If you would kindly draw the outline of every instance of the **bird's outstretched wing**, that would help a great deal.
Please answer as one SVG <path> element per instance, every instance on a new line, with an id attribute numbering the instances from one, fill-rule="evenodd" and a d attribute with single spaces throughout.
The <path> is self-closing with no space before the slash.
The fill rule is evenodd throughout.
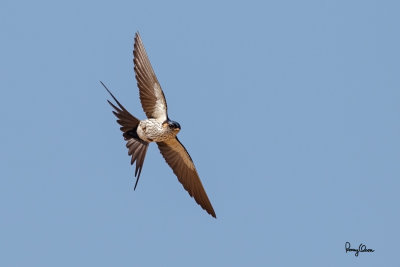
<path id="1" fill-rule="evenodd" d="M 139 33 L 136 33 L 135 38 L 133 56 L 134 54 L 134 69 L 139 90 L 140 98 L 143 109 L 147 117 L 156 119 L 163 123 L 167 118 L 167 105 L 164 94 L 159 83 L 149 60 L 140 36 Z"/>
<path id="2" fill-rule="evenodd" d="M 193 162 L 190 156 L 184 146 L 180 142 L 177 138 L 162 142 L 157 143 L 161 153 L 177 177 L 180 182 L 183 186 L 188 192 L 190 196 L 194 197 L 195 201 L 205 210 L 216 219 L 216 215 L 212 206 L 204 189 L 195 167 Z"/>
<path id="3" fill-rule="evenodd" d="M 137 175 L 137 177 L 134 189 L 136 189 L 140 176 L 148 146 L 148 143 L 140 139 L 136 132 L 138 126 L 140 122 L 137 118 L 130 114 L 120 103 L 102 82 L 101 83 L 115 101 L 117 103 L 118 107 L 108 100 L 107 100 L 110 105 L 114 108 L 113 114 L 118 118 L 117 122 L 121 125 L 120 129 L 123 133 L 123 138 L 127 141 L 126 146 L 128 149 L 128 153 L 131 157 L 131 164 L 132 166 L 136 160 L 135 178 Z"/>

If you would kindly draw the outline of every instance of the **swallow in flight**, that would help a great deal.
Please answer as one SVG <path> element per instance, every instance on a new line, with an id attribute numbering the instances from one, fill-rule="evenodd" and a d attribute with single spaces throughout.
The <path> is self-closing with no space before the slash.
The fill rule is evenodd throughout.
<path id="1" fill-rule="evenodd" d="M 140 101 L 148 119 L 140 120 L 130 114 L 120 103 L 102 82 L 101 83 L 115 101 L 116 105 L 107 100 L 114 110 L 113 112 L 117 119 L 128 149 L 128 153 L 131 157 L 131 165 L 136 162 L 135 177 L 137 177 L 134 189 L 136 189 L 143 166 L 145 157 L 149 143 L 155 142 L 164 158 L 173 171 L 184 188 L 197 203 L 212 216 L 216 219 L 216 215 L 202 184 L 193 162 L 189 154 L 177 137 L 177 135 L 181 128 L 179 123 L 169 119 L 167 111 L 167 106 L 166 99 L 149 60 L 139 33 L 136 33 L 134 41 L 133 59 L 135 75 L 139 91 Z"/>

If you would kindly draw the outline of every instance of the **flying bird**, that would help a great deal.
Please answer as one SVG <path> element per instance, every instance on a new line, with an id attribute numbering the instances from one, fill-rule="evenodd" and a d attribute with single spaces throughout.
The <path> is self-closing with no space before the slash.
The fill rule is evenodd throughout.
<path id="1" fill-rule="evenodd" d="M 159 150 L 167 163 L 171 168 L 184 188 L 197 203 L 212 216 L 216 218 L 215 212 L 202 184 L 192 159 L 187 151 L 177 137 L 177 135 L 181 128 L 180 124 L 168 118 L 166 99 L 149 60 L 139 33 L 136 33 L 134 40 L 133 58 L 135 75 L 139 91 L 140 100 L 147 119 L 141 121 L 127 111 L 124 107 L 114 96 L 106 86 L 101 82 L 116 103 L 116 105 L 107 100 L 114 110 L 113 112 L 117 119 L 128 149 L 128 153 L 131 157 L 131 166 L 136 162 L 135 177 L 137 177 L 134 189 L 136 189 L 139 180 L 149 143 L 154 142 L 158 145 Z"/>

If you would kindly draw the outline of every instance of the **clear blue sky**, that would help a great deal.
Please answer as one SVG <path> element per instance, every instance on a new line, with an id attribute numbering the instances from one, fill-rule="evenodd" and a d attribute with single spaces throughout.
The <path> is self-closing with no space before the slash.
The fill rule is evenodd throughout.
<path id="1" fill-rule="evenodd" d="M 0 266 L 400 266 L 399 250 L 400 156 L 400 68 L 399 1 L 244 1 L 237 3 L 230 1 L 180 1 L 64 1 L 3 1 L 0 5 L 1 150 L 0 155 Z M 154 144 L 149 149 L 137 190 L 133 192 L 134 174 L 118 125 L 106 101 L 109 97 L 98 81 L 103 81 L 132 114 L 145 119 L 139 100 L 132 60 L 133 37 L 138 29 L 168 101 L 170 118 L 181 123 L 180 138 L 192 156 L 218 217 L 214 219 L 202 210 L 180 185 Z M 376 251 L 355 256 L 344 251 L 346 240 L 356 247 L 361 243 Z"/>

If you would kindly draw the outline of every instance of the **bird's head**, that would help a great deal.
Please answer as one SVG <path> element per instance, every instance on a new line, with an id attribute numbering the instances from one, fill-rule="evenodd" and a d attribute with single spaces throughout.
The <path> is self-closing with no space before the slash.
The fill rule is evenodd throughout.
<path id="1" fill-rule="evenodd" d="M 164 128 L 165 127 L 167 127 L 171 130 L 177 133 L 180 131 L 181 127 L 179 123 L 175 121 L 169 120 L 167 120 L 167 121 L 163 123 Z"/>
<path id="2" fill-rule="evenodd" d="M 173 121 L 169 121 L 168 124 L 169 128 L 177 132 L 179 132 L 181 128 L 180 124 L 177 122 Z"/>

